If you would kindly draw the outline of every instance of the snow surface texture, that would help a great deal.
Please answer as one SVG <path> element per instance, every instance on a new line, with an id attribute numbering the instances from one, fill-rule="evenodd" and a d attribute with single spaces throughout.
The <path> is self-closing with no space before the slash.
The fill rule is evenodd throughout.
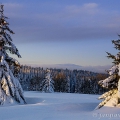
<path id="1" fill-rule="evenodd" d="M 110 106 L 105 106 L 100 109 L 96 110 L 94 110 L 96 106 L 97 106 L 99 101 L 97 99 L 99 95 L 78 94 L 66 93 L 49 93 L 31 92 L 25 92 L 25 94 L 26 100 L 28 104 L 24 105 L 6 106 L 2 106 L 0 107 L 0 111 L 1 115 L 0 116 L 0 120 L 100 120 L 108 120 L 106 119 L 115 120 L 119 120 L 120 118 L 120 108 L 118 107 L 114 107 L 110 108 Z"/>

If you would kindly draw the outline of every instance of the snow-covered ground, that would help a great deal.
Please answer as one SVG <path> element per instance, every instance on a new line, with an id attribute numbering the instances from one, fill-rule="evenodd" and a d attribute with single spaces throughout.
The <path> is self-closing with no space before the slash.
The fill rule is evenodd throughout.
<path id="1" fill-rule="evenodd" d="M 98 100 L 97 99 L 99 95 L 78 94 L 64 93 L 45 93 L 35 92 L 31 91 L 33 92 L 25 92 L 25 94 L 26 100 L 28 104 L 24 105 L 5 106 L 1 106 L 0 109 L 0 120 L 95 120 L 99 119 L 104 120 L 108 119 L 115 120 L 120 119 L 120 108 L 110 107 L 104 107 L 98 110 L 94 110 L 97 105 L 98 105 L 100 101 Z"/>

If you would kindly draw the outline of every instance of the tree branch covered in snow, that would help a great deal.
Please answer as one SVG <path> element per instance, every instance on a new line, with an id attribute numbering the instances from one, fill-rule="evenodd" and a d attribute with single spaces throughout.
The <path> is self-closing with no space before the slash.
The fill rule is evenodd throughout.
<path id="1" fill-rule="evenodd" d="M 7 21 L 8 18 L 4 16 L 4 5 L 0 5 L 0 80 L 0 103 L 1 105 L 8 104 L 18 103 L 22 104 L 26 103 L 25 100 L 23 93 L 23 91 L 19 81 L 17 77 L 20 68 L 20 64 L 16 59 L 9 57 L 8 53 L 7 55 L 7 50 L 9 50 L 11 54 L 15 54 L 19 57 L 21 57 L 18 50 L 14 44 L 13 44 L 11 36 L 7 33 L 14 34 L 14 32 L 8 27 L 9 23 Z"/>
<path id="2" fill-rule="evenodd" d="M 108 56 L 106 57 L 113 59 L 113 61 L 114 65 L 108 70 L 107 71 L 109 75 L 109 77 L 103 80 L 101 80 L 97 83 L 100 84 L 102 87 L 107 88 L 110 90 L 98 98 L 103 99 L 103 100 L 97 107 L 97 109 L 102 107 L 103 106 L 107 104 L 111 104 L 113 106 L 118 106 L 116 105 L 120 104 L 120 52 L 117 53 L 117 55 L 113 55 L 107 52 Z M 112 42 L 117 50 L 120 50 L 120 39 L 116 40 L 113 40 Z M 120 35 L 118 35 L 119 36 L 120 38 Z"/>

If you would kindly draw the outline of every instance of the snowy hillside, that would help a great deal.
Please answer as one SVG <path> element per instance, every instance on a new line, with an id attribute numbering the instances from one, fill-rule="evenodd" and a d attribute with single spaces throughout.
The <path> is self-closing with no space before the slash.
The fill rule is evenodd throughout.
<path id="1" fill-rule="evenodd" d="M 96 119 L 104 120 L 109 119 L 114 120 L 120 119 L 120 108 L 114 108 L 104 107 L 98 110 L 94 110 L 94 108 L 98 105 L 100 101 L 98 100 L 97 99 L 99 95 L 78 94 L 66 93 L 49 93 L 31 92 L 25 92 L 25 94 L 26 100 L 28 104 L 24 105 L 5 106 L 1 106 L 0 109 L 0 120 L 98 120 Z"/>

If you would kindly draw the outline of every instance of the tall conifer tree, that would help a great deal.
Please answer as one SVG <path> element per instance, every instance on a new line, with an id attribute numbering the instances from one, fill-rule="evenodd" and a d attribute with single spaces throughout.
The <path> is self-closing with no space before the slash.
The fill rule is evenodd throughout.
<path id="1" fill-rule="evenodd" d="M 107 55 L 107 57 L 113 59 L 113 63 L 114 65 L 108 70 L 107 71 L 109 75 L 109 77 L 103 80 L 99 81 L 99 84 L 103 87 L 108 89 L 108 92 L 105 93 L 99 97 L 99 99 L 103 99 L 103 101 L 98 105 L 96 109 L 100 108 L 105 105 L 108 104 L 112 106 L 117 106 L 120 102 L 120 52 L 117 53 L 117 55 L 113 55 L 107 52 L 108 57 Z M 112 40 L 112 42 L 117 50 L 120 50 L 120 39 L 116 40 Z M 120 38 L 120 35 L 118 35 L 119 36 Z"/>
<path id="2" fill-rule="evenodd" d="M 42 85 L 42 91 L 45 92 L 51 93 L 54 92 L 54 81 L 52 80 L 51 71 L 48 69 L 47 68 L 45 78 L 42 83 L 43 87 Z"/>
<path id="3" fill-rule="evenodd" d="M 25 102 L 24 96 L 23 95 L 23 91 L 18 79 L 17 80 L 17 75 L 19 71 L 20 65 L 18 61 L 17 60 L 10 57 L 9 56 L 7 52 L 8 51 L 12 54 L 16 54 L 20 59 L 21 55 L 20 56 L 19 52 L 15 45 L 14 45 L 11 37 L 10 34 L 14 34 L 14 32 L 8 27 L 9 23 L 7 21 L 8 18 L 4 15 L 4 5 L 0 5 L 0 103 L 1 105 L 6 104 L 19 103 L 24 104 Z"/>

